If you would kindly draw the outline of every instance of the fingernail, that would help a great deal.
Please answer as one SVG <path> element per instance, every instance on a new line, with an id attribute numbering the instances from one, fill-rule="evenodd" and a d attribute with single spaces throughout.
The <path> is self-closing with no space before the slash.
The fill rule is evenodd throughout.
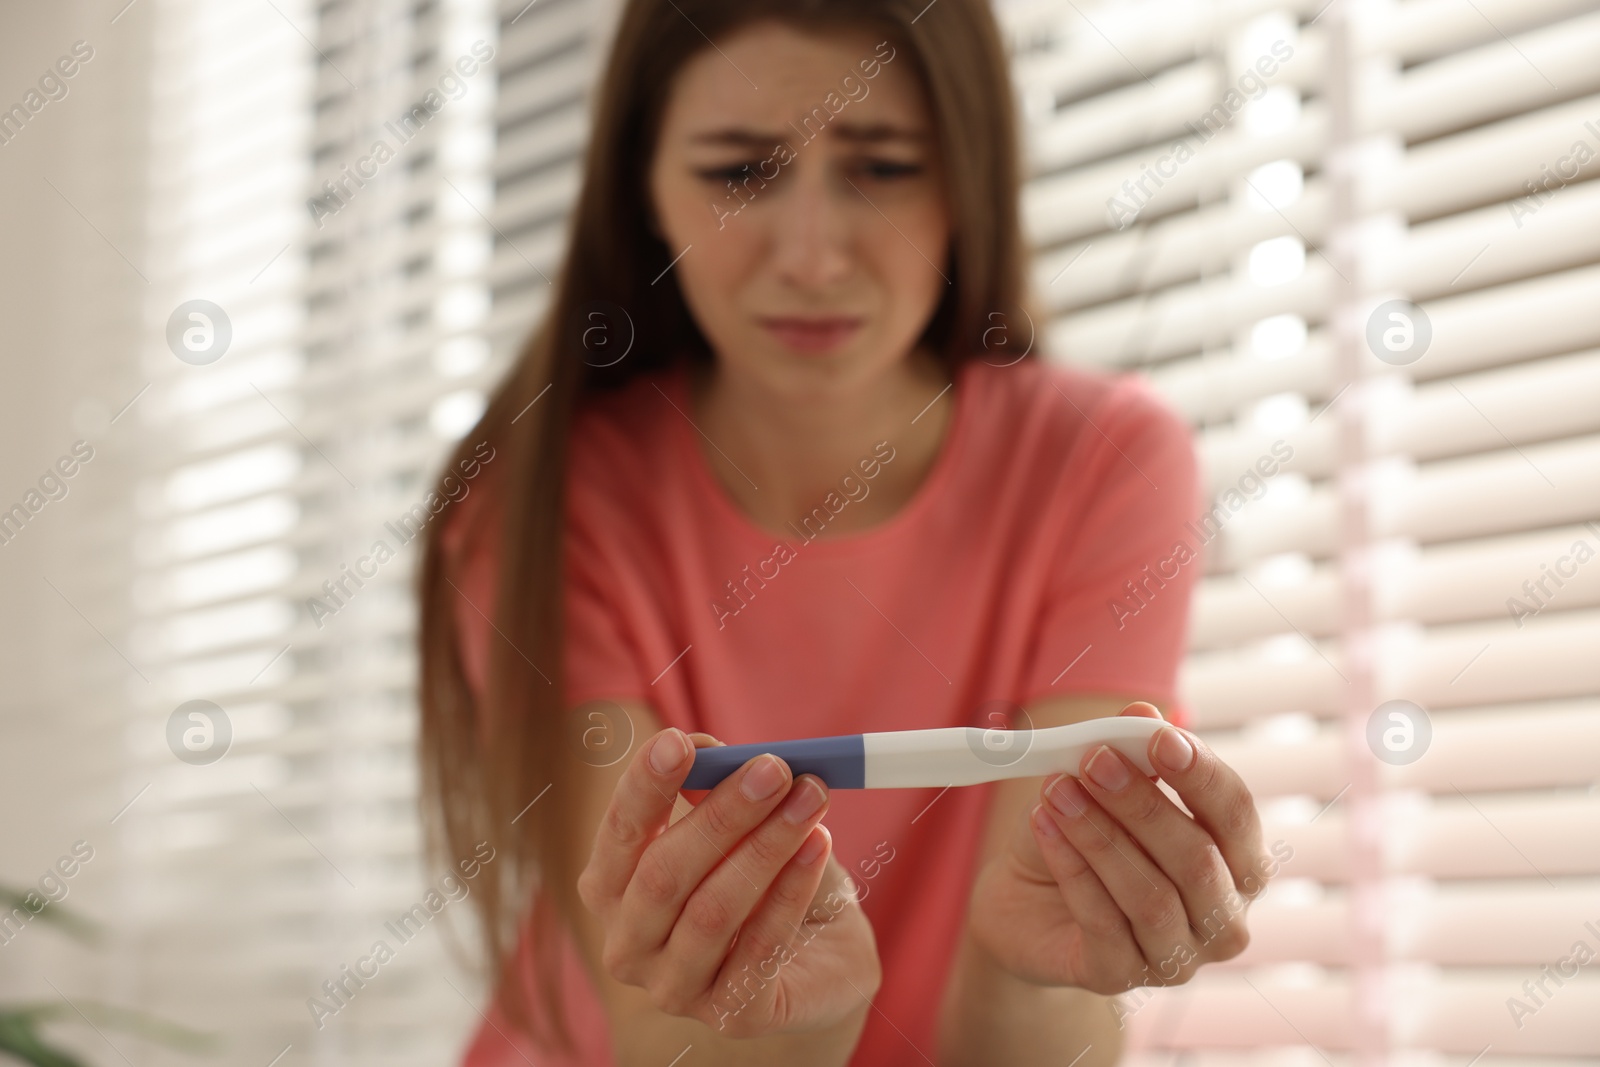
<path id="1" fill-rule="evenodd" d="M 791 794 L 785 801 L 782 808 L 782 817 L 791 824 L 798 824 L 806 820 L 820 808 L 825 798 L 821 787 L 808 778 L 797 783 Z"/>
<path id="2" fill-rule="evenodd" d="M 681 731 L 674 727 L 662 735 L 653 743 L 649 759 L 652 767 L 659 774 L 667 774 L 679 767 L 689 753 L 689 747 L 686 739 Z"/>
<path id="3" fill-rule="evenodd" d="M 1109 747 L 1102 745 L 1093 755 L 1085 768 L 1088 775 L 1096 784 L 1109 791 L 1117 791 L 1123 788 L 1129 783 L 1130 779 L 1126 768 Z"/>
<path id="4" fill-rule="evenodd" d="M 763 754 L 747 772 L 741 782 L 741 793 L 751 801 L 763 800 L 773 795 L 783 784 L 784 774 L 778 758 Z"/>
<path id="5" fill-rule="evenodd" d="M 1159 762 L 1168 769 L 1175 772 L 1180 772 L 1188 769 L 1194 761 L 1195 753 L 1193 746 L 1180 731 L 1172 727 L 1168 727 L 1159 731 L 1155 748 L 1155 754 Z"/>
<path id="6" fill-rule="evenodd" d="M 809 835 L 796 854 L 796 861 L 802 865 L 808 865 L 816 861 L 825 850 L 828 842 L 827 831 L 819 824 Z"/>
<path id="7" fill-rule="evenodd" d="M 1072 817 L 1080 817 L 1087 809 L 1087 795 L 1082 788 L 1071 776 L 1063 775 L 1049 789 L 1046 794 L 1052 806 L 1060 813 Z"/>
<path id="8" fill-rule="evenodd" d="M 1062 836 L 1059 828 L 1049 814 L 1041 805 L 1036 804 L 1031 813 L 1031 817 L 1041 833 L 1048 837 L 1058 837 Z"/>

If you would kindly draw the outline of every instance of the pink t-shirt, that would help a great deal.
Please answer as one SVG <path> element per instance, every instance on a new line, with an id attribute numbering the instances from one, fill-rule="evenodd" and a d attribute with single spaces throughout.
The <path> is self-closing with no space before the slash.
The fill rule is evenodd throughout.
<path id="1" fill-rule="evenodd" d="M 952 419 L 935 461 L 911 500 L 888 520 L 856 533 L 810 540 L 865 492 L 895 455 L 893 439 L 850 471 L 804 524 L 781 536 L 757 527 L 719 483 L 695 428 L 680 367 L 640 376 L 582 410 L 574 425 L 567 516 L 567 706 L 594 698 L 642 699 L 669 725 L 709 732 L 726 743 L 964 725 L 996 727 L 993 711 L 1069 694 L 1119 694 L 1169 703 L 1180 725 L 1189 717 L 1174 688 L 1203 544 L 1188 525 L 1199 513 L 1197 464 L 1187 425 L 1136 375 L 1111 375 L 1030 359 L 1003 368 L 973 358 L 957 370 Z M 991 785 L 947 789 L 836 790 L 826 817 L 837 859 L 860 885 L 882 961 L 883 983 L 851 1064 L 933 1061 L 939 1000 L 961 932 Z M 564 939 L 568 1012 L 583 1054 L 572 1061 L 509 1047 L 500 1019 L 479 1029 L 465 1065 L 612 1064 L 606 1021 L 571 939 Z M 481 687 L 493 632 L 480 614 L 463 606 L 464 659 L 473 683 Z M 479 552 L 457 584 L 488 612 L 495 581 L 493 561 Z"/>

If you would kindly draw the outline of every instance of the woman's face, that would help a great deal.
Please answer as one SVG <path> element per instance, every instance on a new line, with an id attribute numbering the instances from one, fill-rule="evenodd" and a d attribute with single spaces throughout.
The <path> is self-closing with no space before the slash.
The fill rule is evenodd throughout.
<path id="1" fill-rule="evenodd" d="M 777 392 L 796 395 L 819 388 L 850 388 L 904 360 L 948 287 L 949 217 L 934 128 L 910 54 L 868 27 L 813 36 L 771 20 L 747 25 L 697 54 L 680 70 L 667 101 L 649 181 L 656 227 L 677 261 L 670 269 L 722 366 Z"/>

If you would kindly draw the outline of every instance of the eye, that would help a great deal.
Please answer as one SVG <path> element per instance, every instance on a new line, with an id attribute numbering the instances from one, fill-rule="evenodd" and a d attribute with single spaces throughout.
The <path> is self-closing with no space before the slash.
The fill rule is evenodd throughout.
<path id="1" fill-rule="evenodd" d="M 864 164 L 862 169 L 868 172 L 871 177 L 881 180 L 893 180 L 920 174 L 924 168 L 918 164 L 908 164 L 885 161 L 871 161 Z"/>
<path id="2" fill-rule="evenodd" d="M 759 171 L 760 163 L 752 161 L 719 168 L 701 169 L 696 172 L 702 179 L 721 185 L 731 181 L 737 182 L 747 177 L 751 177 L 760 180 L 772 180 L 762 177 Z"/>

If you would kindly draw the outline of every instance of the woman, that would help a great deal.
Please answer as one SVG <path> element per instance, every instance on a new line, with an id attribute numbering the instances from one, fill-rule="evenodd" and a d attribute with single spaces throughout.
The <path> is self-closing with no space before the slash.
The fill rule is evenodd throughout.
<path id="1" fill-rule="evenodd" d="M 1036 358 L 1017 210 L 1018 162 L 1006 58 L 985 0 L 635 0 L 626 5 L 600 85 L 571 240 L 542 323 L 450 466 L 493 445 L 473 492 L 430 530 L 422 577 L 423 784 L 436 857 L 451 864 L 485 840 L 497 849 L 475 892 L 498 992 L 466 1062 L 842 1064 L 1115 1063 L 1129 1007 L 1115 993 L 1187 980 L 1201 963 L 1238 954 L 1263 861 L 1258 816 L 1240 779 L 1188 732 L 1158 731 L 1151 754 L 1193 818 L 1109 748 L 1069 775 L 951 790 L 839 791 L 762 756 L 707 793 L 680 794 L 692 745 L 953 725 L 1043 727 L 1117 712 L 1187 718 L 1173 694 L 1197 559 L 1183 528 L 1197 505 L 1195 460 L 1185 425 L 1136 379 L 1075 371 Z"/>

